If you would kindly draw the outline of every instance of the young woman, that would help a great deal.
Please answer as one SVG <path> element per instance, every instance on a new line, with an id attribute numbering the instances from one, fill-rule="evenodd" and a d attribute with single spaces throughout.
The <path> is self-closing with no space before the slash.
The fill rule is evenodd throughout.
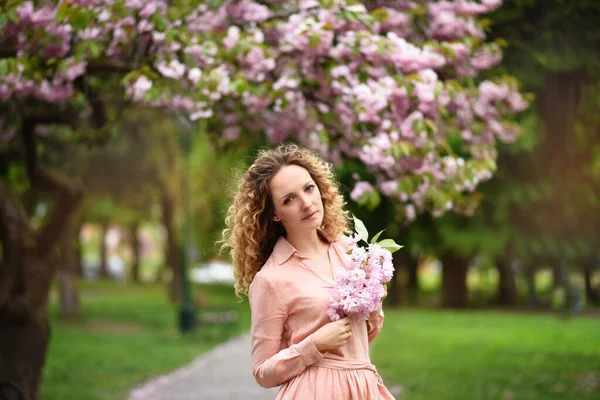
<path id="1" fill-rule="evenodd" d="M 331 323 L 326 313 L 335 271 L 345 267 L 348 245 L 343 234 L 349 231 L 347 214 L 343 209 L 343 200 L 329 165 L 309 150 L 288 143 L 272 150 L 263 151 L 240 180 L 236 195 L 228 212 L 224 234 L 224 247 L 231 250 L 236 276 L 236 294 L 248 294 L 252 317 L 251 329 L 253 374 L 260 385 L 267 388 L 281 386 L 276 399 L 320 400 L 327 399 L 393 399 L 370 360 L 369 345 L 382 329 L 384 312 L 373 313 L 368 321 L 361 321 L 348 317 Z"/>

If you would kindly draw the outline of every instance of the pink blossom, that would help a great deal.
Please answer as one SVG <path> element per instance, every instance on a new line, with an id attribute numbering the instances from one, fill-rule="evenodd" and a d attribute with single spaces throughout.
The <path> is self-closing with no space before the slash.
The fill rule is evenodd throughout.
<path id="1" fill-rule="evenodd" d="M 202 76 L 202 72 L 199 68 L 195 67 L 191 69 L 190 69 L 188 73 L 188 79 L 195 84 L 197 84 Z"/>
<path id="2" fill-rule="evenodd" d="M 392 181 L 387 181 L 379 183 L 379 187 L 382 193 L 383 194 L 387 197 L 391 197 L 391 198 L 395 197 L 398 193 L 398 182 L 395 180 L 390 180 Z"/>
<path id="3" fill-rule="evenodd" d="M 0 84 L 0 101 L 5 101 L 9 99 L 13 93 L 13 89 L 10 85 L 6 84 L 2 84 L 1 86 Z"/>
<path id="4" fill-rule="evenodd" d="M 63 77 L 70 81 L 72 81 L 86 72 L 87 62 L 83 61 L 78 61 L 74 59 L 76 58 L 71 57 L 65 61 L 66 71 Z"/>
<path id="5" fill-rule="evenodd" d="M 132 96 L 135 101 L 139 101 L 143 99 L 147 91 L 152 87 L 153 83 L 145 76 L 140 76 L 135 82 L 128 90 L 128 93 Z"/>
<path id="6" fill-rule="evenodd" d="M 406 13 L 397 11 L 391 8 L 382 7 L 382 9 L 386 12 L 387 16 L 386 20 L 380 23 L 376 24 L 376 28 L 379 32 L 384 33 L 388 32 L 393 31 L 398 34 L 402 37 L 406 37 L 412 32 L 411 21 Z"/>
<path id="7" fill-rule="evenodd" d="M 239 126 L 228 126 L 230 127 L 226 127 L 223 131 L 223 137 L 224 137 L 229 140 L 234 140 L 238 139 L 241 130 Z"/>
<path id="8" fill-rule="evenodd" d="M 471 64 L 476 68 L 480 70 L 488 69 L 496 65 L 500 62 L 502 58 L 502 54 L 498 51 L 493 51 L 492 49 L 485 47 L 485 48 L 477 50 L 474 54 L 471 60 Z"/>
<path id="9" fill-rule="evenodd" d="M 177 79 L 181 78 L 185 72 L 185 65 L 175 59 L 168 62 L 162 61 L 155 66 L 163 76 L 168 78 Z"/>
<path id="10" fill-rule="evenodd" d="M 373 191 L 374 190 L 372 186 L 369 182 L 364 181 L 360 181 L 355 184 L 355 186 L 350 195 L 350 198 L 355 201 L 357 201 L 361 198 L 364 193 L 369 193 Z"/>
<path id="11" fill-rule="evenodd" d="M 414 138 L 417 134 L 414 130 L 414 126 L 415 122 L 419 121 L 423 121 L 423 115 L 420 111 L 415 111 L 408 116 L 402 123 L 400 127 L 403 136 L 409 138 Z"/>
<path id="12" fill-rule="evenodd" d="M 223 39 L 223 43 L 227 49 L 231 49 L 236 45 L 239 40 L 240 36 L 240 31 L 239 27 L 236 26 L 232 26 L 228 28 L 228 32 L 227 36 Z"/>
<path id="13" fill-rule="evenodd" d="M 249 22 L 262 22 L 271 16 L 270 10 L 265 6 L 250 0 L 242 0 L 238 3 L 230 6 L 228 8 L 229 17 L 232 19 L 234 23 L 241 24 Z"/>
<path id="14" fill-rule="evenodd" d="M 354 244 L 351 248 L 349 256 L 350 260 L 347 264 L 347 268 L 336 272 L 334 279 L 334 286 L 330 293 L 329 304 L 327 315 L 333 321 L 348 315 L 360 320 L 367 320 L 370 313 L 380 309 L 385 291 L 383 285 L 391 280 L 394 270 L 391 253 L 377 244 L 370 244 L 367 250 Z M 354 242 L 354 239 L 348 238 L 348 242 Z"/>

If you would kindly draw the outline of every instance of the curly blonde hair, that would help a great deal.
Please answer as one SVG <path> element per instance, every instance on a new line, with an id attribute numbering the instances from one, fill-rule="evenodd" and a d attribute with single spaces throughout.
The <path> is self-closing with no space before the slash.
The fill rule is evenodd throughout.
<path id="1" fill-rule="evenodd" d="M 349 222 L 348 213 L 343 209 L 344 201 L 330 165 L 312 151 L 294 144 L 287 143 L 272 149 L 261 150 L 255 161 L 240 178 L 232 203 L 227 212 L 226 227 L 222 233 L 221 250 L 230 249 L 234 267 L 236 297 L 241 298 L 241 294 L 247 294 L 248 289 L 256 274 L 268 259 L 279 237 L 286 235 L 282 223 L 273 221 L 274 207 L 269 190 L 269 185 L 274 176 L 285 166 L 296 165 L 307 170 L 319 189 L 324 209 L 324 216 L 320 230 L 330 238 L 336 238 L 349 231 Z"/>

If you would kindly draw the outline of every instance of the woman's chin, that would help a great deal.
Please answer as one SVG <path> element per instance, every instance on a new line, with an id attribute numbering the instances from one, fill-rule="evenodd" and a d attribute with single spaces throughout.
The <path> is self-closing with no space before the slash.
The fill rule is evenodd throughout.
<path id="1" fill-rule="evenodd" d="M 321 225 L 322 223 L 322 219 L 320 218 L 314 218 L 316 219 L 308 220 L 301 220 L 299 224 L 297 226 L 297 230 L 300 231 L 310 231 L 318 229 Z"/>

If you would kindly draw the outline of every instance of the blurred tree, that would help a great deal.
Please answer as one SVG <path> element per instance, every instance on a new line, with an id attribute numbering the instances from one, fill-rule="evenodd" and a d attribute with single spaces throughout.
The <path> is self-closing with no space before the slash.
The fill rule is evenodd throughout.
<path id="1" fill-rule="evenodd" d="M 473 192 L 481 181 L 491 178 L 496 166 L 496 140 L 509 141 L 519 133 L 507 116 L 526 108 L 514 78 L 499 76 L 483 82 L 473 78 L 500 61 L 498 43 L 484 42 L 483 26 L 475 17 L 499 7 L 499 0 L 472 4 L 423 1 L 415 8 L 410 1 L 367 1 L 368 8 L 349 0 L 317 3 L 293 2 L 215 1 L 167 2 L 160 0 L 141 2 L 72 0 L 67 2 L 21 1 L 4 2 L 0 11 L 0 98 L 1 176 L 9 176 L 11 165 L 23 161 L 35 200 L 44 189 L 54 196 L 48 218 L 53 236 L 40 235 L 39 241 L 25 240 L 29 220 L 22 218 L 17 243 L 3 240 L 2 282 L 8 282 L 6 298 L 0 297 L 0 321 L 10 329 L 0 332 L 0 374 L 23 385 L 28 398 L 38 398 L 41 359 L 14 352 L 32 344 L 28 339 L 36 326 L 47 326 L 46 303 L 52 268 L 44 268 L 52 250 L 66 231 L 79 203 L 81 188 L 66 176 L 45 170 L 41 142 L 60 141 L 64 143 L 103 142 L 116 133 L 109 122 L 118 120 L 127 104 L 122 95 L 139 103 L 209 121 L 209 132 L 233 141 L 242 133 L 265 132 L 270 141 L 279 142 L 294 134 L 302 142 L 316 148 L 332 160 L 351 157 L 368 165 L 378 190 L 399 202 L 439 216 L 450 209 L 465 210 L 475 206 Z M 176 181 L 168 177 L 162 181 L 164 224 L 168 231 L 168 263 L 176 266 Z M 28 252 L 34 252 L 41 273 L 28 273 L 24 280 L 3 279 L 32 268 L 20 264 Z M 33 342 L 38 355 L 44 355 L 47 333 L 37 330 Z M 464 158 L 448 150 L 448 137 L 460 138 Z M 44 300 L 34 304 L 19 302 L 29 296 L 41 296 Z M 18 201 L 6 186 L 7 202 L 0 202 L 0 206 Z M 94 131 L 82 129 L 82 121 L 89 121 Z M 10 223 L 2 218 L 0 230 L 6 230 Z M 32 379 L 21 371 L 33 371 Z M 16 315 L 25 322 L 15 324 Z"/>
<path id="2" fill-rule="evenodd" d="M 535 303 L 534 274 L 537 266 L 552 266 L 555 286 L 561 286 L 561 265 L 580 265 L 583 269 L 587 298 L 593 301 L 598 298 L 598 290 L 592 287 L 592 273 L 598 263 L 600 215 L 598 208 L 600 204 L 599 165 L 600 143 L 598 110 L 600 106 L 598 93 L 600 53 L 600 36 L 595 28 L 600 22 L 600 3 L 593 1 L 552 1 L 517 0 L 505 1 L 503 6 L 489 16 L 489 38 L 506 46 L 502 64 L 491 72 L 515 74 L 524 84 L 524 89 L 534 92 L 537 100 L 536 107 L 518 120 L 524 131 L 513 146 L 499 145 L 498 173 L 488 182 L 481 185 L 482 205 L 469 220 L 456 215 L 433 220 L 427 216 L 408 227 L 411 234 L 404 243 L 409 248 L 423 248 L 445 261 L 444 270 L 449 265 L 456 265 L 443 273 L 443 304 L 463 307 L 467 302 L 465 257 L 485 256 L 493 259 L 499 276 L 496 300 L 501 304 L 513 304 L 517 302 L 515 267 L 517 260 L 528 282 L 530 299 Z M 461 294 L 448 291 L 459 290 Z"/>
<path id="3" fill-rule="evenodd" d="M 510 242 L 526 265 L 545 264 L 553 266 L 555 286 L 561 285 L 561 265 L 581 266 L 586 272 L 599 261 L 600 215 L 599 210 L 600 176 L 594 168 L 600 146 L 598 109 L 600 105 L 598 94 L 600 58 L 600 35 L 596 27 L 600 24 L 600 3 L 588 0 L 570 2 L 560 1 L 513 0 L 505 2 L 503 7 L 489 16 L 493 22 L 490 33 L 491 38 L 505 38 L 508 42 L 501 68 L 517 76 L 524 84 L 526 89 L 534 91 L 536 98 L 535 114 L 539 123 L 533 128 L 538 130 L 534 153 L 505 154 L 506 173 L 498 177 L 498 182 L 510 198 L 511 222 Z M 591 287 L 590 275 L 588 271 L 586 288 L 588 298 L 592 301 L 598 296 Z"/>

